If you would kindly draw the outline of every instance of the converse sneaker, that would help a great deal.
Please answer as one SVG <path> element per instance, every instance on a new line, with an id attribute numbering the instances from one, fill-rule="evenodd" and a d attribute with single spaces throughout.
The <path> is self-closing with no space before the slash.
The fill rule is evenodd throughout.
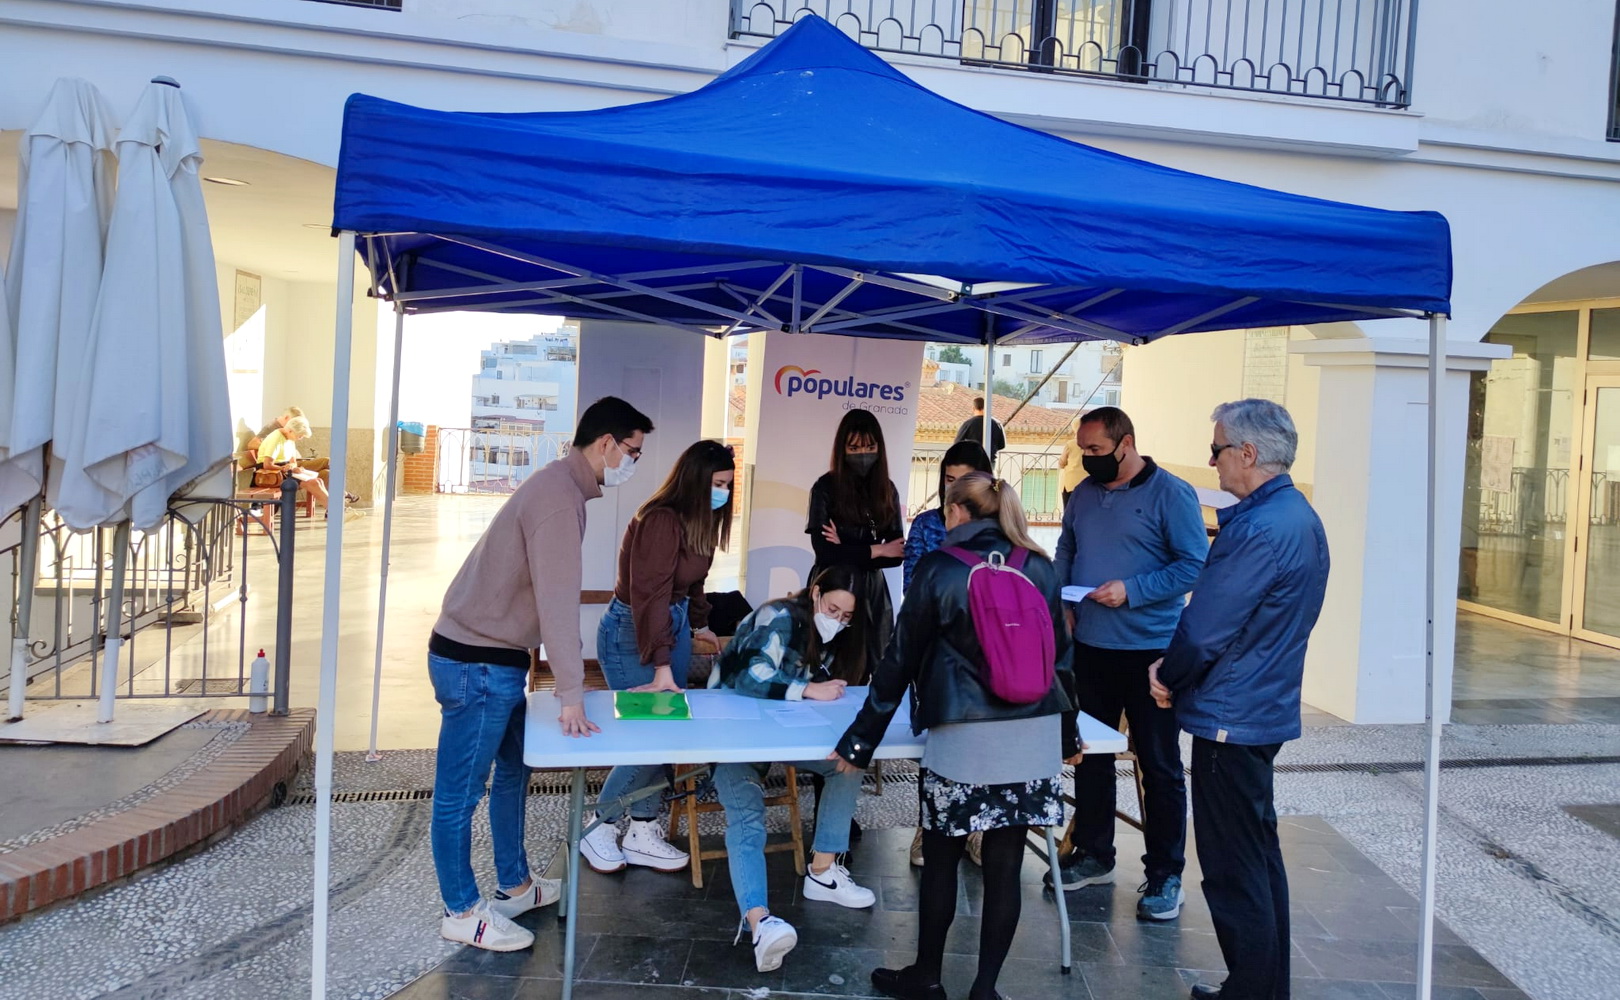
<path id="1" fill-rule="evenodd" d="M 677 871 L 686 867 L 689 861 L 689 854 L 666 841 L 657 822 L 632 819 L 620 845 L 622 859 L 630 864 L 648 867 L 661 871 Z"/>
<path id="2" fill-rule="evenodd" d="M 542 878 L 533 878 L 529 889 L 511 895 L 503 891 L 498 891 L 495 898 L 488 902 L 492 911 L 510 920 L 528 911 L 555 903 L 560 897 L 560 881 Z"/>
<path id="3" fill-rule="evenodd" d="M 610 873 L 622 870 L 627 866 L 626 859 L 618 844 L 618 833 L 616 825 L 604 821 L 580 840 L 579 847 L 580 853 L 591 868 L 598 873 Z"/>
<path id="4" fill-rule="evenodd" d="M 857 884 L 843 865 L 835 861 L 824 871 L 818 873 L 812 870 L 807 871 L 803 891 L 806 899 L 832 902 L 846 907 L 858 909 L 872 907 L 876 898 L 872 891 Z"/>
<path id="5" fill-rule="evenodd" d="M 757 971 L 762 973 L 779 970 L 786 954 L 796 946 L 797 934 L 793 926 L 778 917 L 766 915 L 753 931 L 752 939 Z M 738 939 L 748 923 L 745 918 L 739 928 Z"/>
<path id="6" fill-rule="evenodd" d="M 1138 902 L 1137 915 L 1139 919 L 1164 921 L 1178 918 L 1184 899 L 1181 878 L 1176 875 L 1165 875 L 1155 878 L 1151 878 L 1137 890 L 1143 893 L 1143 898 Z"/>
<path id="7" fill-rule="evenodd" d="M 508 952 L 521 950 L 533 946 L 535 939 L 534 934 L 493 910 L 488 902 L 481 900 L 468 915 L 459 917 L 446 914 L 441 921 L 441 938 L 496 952 Z"/>

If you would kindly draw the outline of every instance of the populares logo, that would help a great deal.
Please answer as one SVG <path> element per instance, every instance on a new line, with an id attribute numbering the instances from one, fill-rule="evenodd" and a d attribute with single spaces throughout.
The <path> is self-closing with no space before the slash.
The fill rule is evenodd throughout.
<path id="1" fill-rule="evenodd" d="M 823 376 L 820 370 L 812 369 L 808 370 L 790 364 L 781 368 L 775 373 L 774 384 L 777 394 L 791 398 L 797 395 L 812 395 L 821 400 L 830 396 L 857 399 L 873 399 L 896 402 L 904 400 L 909 383 L 905 385 L 863 381 L 852 376 L 836 379 Z"/>

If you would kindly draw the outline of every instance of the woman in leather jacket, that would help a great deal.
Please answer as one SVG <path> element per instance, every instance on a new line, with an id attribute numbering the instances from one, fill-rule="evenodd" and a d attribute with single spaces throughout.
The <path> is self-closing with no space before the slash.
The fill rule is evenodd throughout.
<path id="1" fill-rule="evenodd" d="M 1046 598 L 1054 632 L 1054 679 L 1048 694 L 1030 705 L 1001 701 L 988 689 L 985 660 L 968 605 L 969 566 L 947 552 L 937 551 L 920 559 L 890 647 L 874 672 L 866 702 L 834 750 L 840 769 L 867 767 L 902 697 L 911 697 L 913 730 L 930 732 L 921 770 L 924 856 L 916 962 L 904 969 L 874 969 L 871 982 L 883 994 L 908 1000 L 944 1000 L 940 974 L 945 939 L 956 909 L 957 873 L 970 832 L 981 831 L 984 895 L 978 970 L 969 1000 L 996 1000 L 995 984 L 1016 929 L 1020 907 L 1019 875 L 1028 827 L 1059 825 L 1063 820 L 1061 765 L 1079 761 L 1070 639 L 1061 616 L 1060 585 L 1048 556 L 1030 540 L 1018 494 L 1002 480 L 979 471 L 960 478 L 946 492 L 946 544 L 982 556 L 994 551 L 1006 555 L 1016 546 L 1030 553 L 1021 571 Z"/>

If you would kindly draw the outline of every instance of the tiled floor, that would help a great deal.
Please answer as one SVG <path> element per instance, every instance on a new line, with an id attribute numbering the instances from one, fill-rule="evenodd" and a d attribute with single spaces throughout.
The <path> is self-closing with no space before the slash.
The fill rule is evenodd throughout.
<path id="1" fill-rule="evenodd" d="M 857 878 L 879 892 L 879 905 L 865 912 L 802 900 L 786 856 L 770 857 L 774 911 L 799 929 L 800 942 L 777 973 L 758 974 L 746 943 L 731 945 L 737 916 L 724 861 L 709 863 L 705 890 L 693 889 L 687 879 L 638 870 L 604 877 L 587 871 L 582 880 L 577 997 L 689 998 L 819 995 L 873 997 L 868 977 L 873 966 L 908 964 L 915 946 L 918 874 L 905 862 L 910 830 L 870 832 L 849 861 Z M 1200 892 L 1195 858 L 1189 859 L 1187 903 L 1180 920 L 1145 926 L 1134 917 L 1140 835 L 1121 829 L 1118 883 L 1067 893 L 1075 964 L 1071 976 L 1058 972 L 1058 921 L 1053 903 L 1040 884 L 1044 869 L 1032 854 L 1025 863 L 1023 916 L 999 988 L 1009 998 L 1178 999 L 1194 981 L 1217 983 L 1223 978 L 1220 951 Z M 1414 995 L 1416 902 L 1327 824 L 1312 817 L 1292 817 L 1282 823 L 1293 896 L 1295 1000 L 1383 1000 Z M 532 951 L 500 955 L 465 949 L 397 995 L 402 1000 L 439 1000 L 450 997 L 543 1000 L 560 994 L 562 929 L 548 910 L 523 921 L 538 932 Z M 1454 935 L 1441 931 L 1435 996 L 1458 1000 L 1507 1000 L 1524 995 Z M 944 983 L 951 996 L 963 996 L 974 975 L 981 885 L 977 869 L 964 864 L 955 922 L 948 941 Z"/>

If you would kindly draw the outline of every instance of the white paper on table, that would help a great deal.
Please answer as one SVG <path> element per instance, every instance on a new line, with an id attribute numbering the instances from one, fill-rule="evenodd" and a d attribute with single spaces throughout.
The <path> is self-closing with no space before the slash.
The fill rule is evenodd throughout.
<path id="1" fill-rule="evenodd" d="M 715 691 L 706 691 L 688 699 L 688 704 L 693 719 L 709 721 L 719 720 L 752 721 L 760 718 L 759 699 L 727 692 Z"/>
<path id="2" fill-rule="evenodd" d="M 780 725 L 787 728 L 829 727 L 833 724 L 812 705 L 802 702 L 789 702 L 778 705 L 773 705 L 765 709 L 766 714 Z"/>
<path id="3" fill-rule="evenodd" d="M 1084 600 L 1088 594 L 1098 589 L 1098 586 L 1077 585 L 1079 586 L 1066 586 L 1062 588 L 1061 595 L 1062 600 L 1073 603 L 1078 603 Z"/>

